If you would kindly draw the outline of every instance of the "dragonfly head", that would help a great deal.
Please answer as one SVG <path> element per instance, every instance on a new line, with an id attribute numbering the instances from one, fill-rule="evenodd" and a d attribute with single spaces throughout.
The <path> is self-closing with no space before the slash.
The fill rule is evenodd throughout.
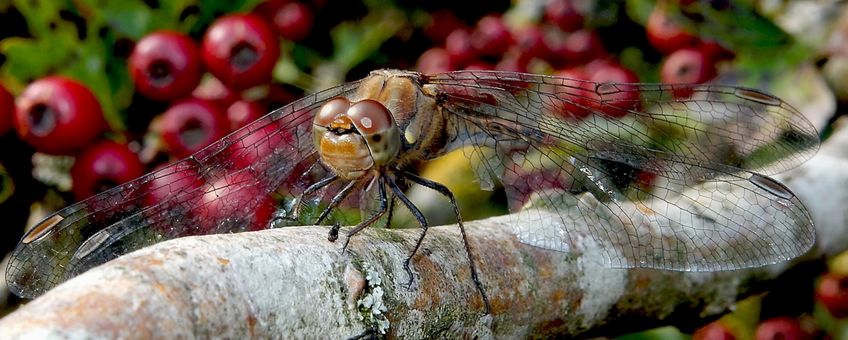
<path id="1" fill-rule="evenodd" d="M 384 165 L 395 159 L 401 147 L 400 131 L 392 115 L 384 105 L 379 102 L 368 99 L 353 103 L 344 98 L 335 98 L 324 104 L 313 120 L 313 140 L 323 162 L 334 170 L 338 175 L 348 178 L 357 178 L 362 176 L 371 168 L 376 165 Z"/>

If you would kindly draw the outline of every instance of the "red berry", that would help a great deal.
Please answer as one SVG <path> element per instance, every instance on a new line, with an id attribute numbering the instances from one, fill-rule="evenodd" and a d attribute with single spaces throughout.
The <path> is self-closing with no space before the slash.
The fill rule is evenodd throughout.
<path id="1" fill-rule="evenodd" d="M 609 83 L 637 83 L 639 80 L 637 75 L 632 71 L 617 63 L 617 62 L 607 60 L 588 64 L 584 68 L 584 70 L 591 80 L 600 83 L 606 82 Z"/>
<path id="2" fill-rule="evenodd" d="M 736 339 L 735 335 L 720 321 L 715 321 L 706 325 L 695 331 L 692 337 L 693 340 L 732 340 Z"/>
<path id="3" fill-rule="evenodd" d="M 105 140 L 91 145 L 77 157 L 70 171 L 73 182 L 72 190 L 77 200 L 81 200 L 143 175 L 142 165 L 137 156 L 125 145 L 111 141 Z"/>
<path id="4" fill-rule="evenodd" d="M 616 64 L 616 61 L 611 59 L 596 59 L 584 65 L 580 68 L 588 78 L 589 78 L 599 71 L 604 69 L 610 67 L 611 64 Z"/>
<path id="5" fill-rule="evenodd" d="M 554 75 L 566 78 L 561 85 L 555 88 L 556 94 L 556 98 L 552 98 L 554 113 L 566 120 L 579 120 L 589 116 L 591 112 L 588 99 L 594 94 L 592 84 L 586 81 L 587 75 L 579 69 L 569 69 L 556 72 Z"/>
<path id="6" fill-rule="evenodd" d="M 427 74 L 433 74 L 445 72 L 453 70 L 450 56 L 443 48 L 433 47 L 422 53 L 417 62 L 418 66 L 417 67 L 418 71 Z"/>
<path id="7" fill-rule="evenodd" d="M 701 50 L 690 48 L 683 48 L 674 52 L 667 57 L 662 66 L 661 73 L 661 78 L 664 83 L 674 84 L 675 83 L 691 83 L 696 84 L 705 82 L 716 76 L 717 72 L 714 61 Z"/>
<path id="8" fill-rule="evenodd" d="M 274 199 L 264 191 L 261 185 L 256 184 L 256 179 L 252 173 L 247 171 L 240 171 L 226 174 L 222 177 L 207 184 L 198 200 L 193 213 L 201 223 L 199 233 L 214 233 L 235 228 L 244 228 L 250 230 L 258 230 L 265 229 L 275 208 Z M 234 223 L 237 225 L 226 225 Z"/>
<path id="9" fill-rule="evenodd" d="M 700 50 L 689 48 L 684 48 L 676 51 L 669 55 L 667 59 L 663 62 L 661 70 L 661 78 L 663 83 L 672 84 L 698 84 L 706 82 L 713 78 L 717 75 L 717 69 L 714 61 L 711 57 Z M 688 87 L 682 87 L 674 89 L 674 96 L 680 98 L 690 96 L 693 90 Z"/>
<path id="10" fill-rule="evenodd" d="M 681 26 L 673 21 L 668 15 L 663 6 L 656 6 L 650 15 L 646 24 L 646 32 L 649 43 L 661 53 L 668 54 L 678 49 L 686 47 L 694 47 L 698 42 L 698 38 L 684 31 Z"/>
<path id="11" fill-rule="evenodd" d="M 185 195 L 201 187 L 205 183 L 195 169 L 182 162 L 171 164 L 163 164 L 155 168 L 154 171 L 156 177 L 152 180 L 146 183 L 145 188 L 146 193 L 144 200 L 145 205 L 152 206 L 164 202 L 169 199 L 173 199 L 179 195 Z M 187 197 L 182 197 L 178 200 L 183 201 L 191 198 Z"/>
<path id="12" fill-rule="evenodd" d="M 278 9 L 292 0 L 263 0 L 254 7 L 251 13 L 261 17 L 266 20 L 269 24 L 273 22 L 273 16 Z"/>
<path id="13" fill-rule="evenodd" d="M 844 318 L 848 317 L 848 276 L 839 275 L 832 273 L 827 273 L 821 277 L 815 292 L 816 299 L 822 303 L 835 318 Z"/>
<path id="14" fill-rule="evenodd" d="M 482 55 L 493 56 L 500 56 L 507 50 L 512 43 L 512 38 L 508 28 L 500 16 L 494 15 L 487 15 L 479 20 L 474 30 L 471 35 L 471 43 L 475 50 Z"/>
<path id="15" fill-rule="evenodd" d="M 8 92 L 2 84 L 0 84 L 0 135 L 3 135 L 10 130 L 13 126 L 14 119 L 15 115 L 15 105 L 14 98 L 11 93 Z"/>
<path id="16" fill-rule="evenodd" d="M 192 96 L 196 98 L 212 102 L 217 106 L 224 109 L 240 98 L 240 94 L 235 92 L 221 83 L 221 81 L 214 77 L 206 77 L 192 92 Z"/>
<path id="17" fill-rule="evenodd" d="M 606 50 L 597 32 L 593 30 L 579 30 L 564 36 L 560 33 L 554 32 L 550 32 L 546 37 L 546 43 L 549 50 L 548 61 L 555 65 L 578 65 L 586 63 L 594 59 L 598 59 L 606 54 Z"/>
<path id="18" fill-rule="evenodd" d="M 139 41 L 129 58 L 129 72 L 133 79 L 137 91 L 143 95 L 155 100 L 168 101 L 182 97 L 188 94 L 198 85 L 203 71 L 199 53 L 195 42 L 185 35 L 180 33 L 168 31 L 150 33 Z"/>
<path id="19" fill-rule="evenodd" d="M 517 72 L 527 72 L 527 61 L 521 58 L 520 53 L 507 53 L 495 66 L 496 70 L 504 71 Z"/>
<path id="20" fill-rule="evenodd" d="M 544 58 L 549 54 L 548 47 L 545 41 L 545 37 L 544 33 L 539 26 L 528 26 L 515 30 L 512 34 L 515 40 L 517 47 L 521 54 L 520 58 L 523 60 L 528 61 L 534 58 Z"/>
<path id="21" fill-rule="evenodd" d="M 706 41 L 699 44 L 698 49 L 699 50 L 710 58 L 716 61 L 724 61 L 731 60 L 735 58 L 735 53 L 716 42 L 710 41 Z"/>
<path id="22" fill-rule="evenodd" d="M 228 86 L 237 89 L 244 89 L 268 82 L 280 52 L 277 40 L 266 23 L 257 16 L 249 14 L 234 14 L 219 18 L 210 26 L 202 41 L 202 58 L 210 72 Z"/>
<path id="23" fill-rule="evenodd" d="M 456 30 L 463 28 L 465 26 L 460 19 L 450 10 L 438 10 L 430 14 L 430 20 L 426 26 L 422 29 L 425 35 L 435 42 L 442 42 L 446 40 L 447 36 Z"/>
<path id="24" fill-rule="evenodd" d="M 551 0 L 545 7 L 545 17 L 546 21 L 550 22 L 557 26 L 562 30 L 566 32 L 572 32 L 580 29 L 583 25 L 583 16 L 576 8 L 573 0 Z"/>
<path id="25" fill-rule="evenodd" d="M 467 66 L 466 65 L 465 70 L 494 70 L 494 66 L 490 64 L 486 63 L 482 61 L 474 61 Z"/>
<path id="26" fill-rule="evenodd" d="M 799 340 L 812 338 L 806 333 L 802 330 L 800 323 L 796 319 L 788 317 L 776 317 L 761 322 L 757 328 L 755 334 L 755 339 L 760 340 Z"/>
<path id="27" fill-rule="evenodd" d="M 75 80 L 59 76 L 52 76 L 37 80 L 29 85 L 18 97 L 15 126 L 20 137 L 39 151 L 54 154 L 70 154 L 93 142 L 105 128 L 106 124 L 98 101 L 90 90 Z"/>
<path id="28" fill-rule="evenodd" d="M 265 110 L 263 106 L 256 102 L 250 101 L 239 100 L 230 105 L 227 109 L 227 117 L 230 124 L 229 126 L 231 131 L 236 130 L 265 115 Z"/>
<path id="29" fill-rule="evenodd" d="M 225 115 L 218 107 L 207 101 L 191 98 L 179 102 L 171 106 L 161 117 L 161 134 L 164 141 L 174 156 L 180 158 L 186 157 L 196 152 L 227 134 L 229 124 Z"/>
<path id="30" fill-rule="evenodd" d="M 298 41 L 302 40 L 308 36 L 312 27 L 314 14 L 310 8 L 306 5 L 296 1 L 292 1 L 281 6 L 275 13 L 273 19 L 273 25 L 279 35 L 284 38 L 293 41 Z"/>
<path id="31" fill-rule="evenodd" d="M 595 109 L 612 118 L 619 118 L 628 114 L 630 110 L 638 109 L 641 105 L 640 92 L 637 87 L 630 85 L 624 85 L 621 83 L 634 83 L 638 82 L 638 78 L 635 73 L 616 63 L 607 63 L 599 63 L 596 67 L 587 67 L 586 69 L 589 74 L 589 80 L 599 84 L 605 84 L 598 87 L 596 92 L 592 94 L 592 99 L 590 103 Z M 616 83 L 614 86 L 606 83 Z"/>
<path id="32" fill-rule="evenodd" d="M 445 49 L 450 59 L 451 64 L 458 67 L 467 64 L 477 57 L 477 54 L 471 42 L 471 33 L 464 29 L 457 29 L 450 33 L 445 40 Z"/>

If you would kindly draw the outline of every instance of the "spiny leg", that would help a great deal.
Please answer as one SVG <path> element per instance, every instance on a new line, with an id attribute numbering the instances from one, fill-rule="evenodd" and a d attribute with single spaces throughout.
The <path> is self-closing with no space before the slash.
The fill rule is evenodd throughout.
<path id="1" fill-rule="evenodd" d="M 393 199 L 389 199 L 388 201 L 389 207 L 388 205 L 387 211 L 386 222 L 384 227 L 388 229 L 390 227 L 391 221 L 393 217 L 394 207 L 395 202 Z"/>
<path id="2" fill-rule="evenodd" d="M 372 224 L 386 213 L 388 208 L 388 201 L 385 188 L 385 181 L 383 177 L 378 175 L 377 179 L 378 189 L 379 209 L 369 217 L 361 222 L 347 233 L 348 236 L 342 249 L 344 251 L 347 247 L 352 236 Z M 331 229 L 331 236 L 333 232 Z"/>
<path id="3" fill-rule="evenodd" d="M 333 209 L 337 207 L 340 202 L 344 200 L 350 193 L 352 188 L 359 182 L 354 180 L 347 184 L 333 197 L 331 201 L 316 220 L 313 224 L 320 224 L 329 214 Z M 338 236 L 339 225 L 337 222 L 330 231 L 328 235 L 328 240 L 331 242 L 335 242 Z"/>
<path id="4" fill-rule="evenodd" d="M 293 212 L 290 218 L 293 220 L 297 220 L 299 218 L 302 206 L 303 206 L 303 198 L 310 195 L 316 191 L 329 185 L 340 178 L 334 173 L 329 176 L 322 179 L 314 183 L 308 187 L 302 192 L 297 196 Z"/>
<path id="5" fill-rule="evenodd" d="M 389 228 L 393 214 L 395 201 L 393 199 L 389 199 L 388 204 L 385 228 Z M 341 226 L 340 224 L 336 223 L 332 227 L 328 236 L 328 240 L 334 243 L 338 236 L 338 232 Z"/>
<path id="6" fill-rule="evenodd" d="M 422 229 L 422 232 L 416 243 L 414 248 L 410 254 L 404 262 L 404 268 L 408 275 L 407 287 L 411 286 L 413 279 L 413 274 L 410 268 L 410 263 L 412 259 L 422 243 L 428 229 L 428 223 L 422 212 L 414 205 L 398 186 L 394 178 L 390 176 L 388 179 L 388 183 L 393 192 L 415 217 Z"/>
<path id="7" fill-rule="evenodd" d="M 447 197 L 450 201 L 455 213 L 465 248 L 467 256 L 469 260 L 469 265 L 472 278 L 476 288 L 483 299 L 486 314 L 490 313 L 490 306 L 488 298 L 479 279 L 470 245 L 466 234 L 460 212 L 453 193 L 446 187 L 440 183 L 429 180 L 407 172 L 402 172 L 403 177 L 413 182 L 434 190 Z M 423 233 L 415 247 L 414 253 L 420 245 L 424 235 Z"/>

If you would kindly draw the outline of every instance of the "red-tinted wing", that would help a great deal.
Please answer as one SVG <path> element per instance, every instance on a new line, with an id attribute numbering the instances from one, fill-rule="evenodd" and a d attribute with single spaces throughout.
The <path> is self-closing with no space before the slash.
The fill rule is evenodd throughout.
<path id="1" fill-rule="evenodd" d="M 275 205 L 270 196 L 275 191 L 294 196 L 307 184 L 301 177 L 317 160 L 312 138 L 312 117 L 323 102 L 334 97 L 353 93 L 359 82 L 352 82 L 313 94 L 270 113 L 191 156 L 166 167 L 57 211 L 28 231 L 13 253 L 6 272 L 6 279 L 12 292 L 23 297 L 35 297 L 65 280 L 122 254 L 164 240 L 182 236 L 265 228 Z"/>

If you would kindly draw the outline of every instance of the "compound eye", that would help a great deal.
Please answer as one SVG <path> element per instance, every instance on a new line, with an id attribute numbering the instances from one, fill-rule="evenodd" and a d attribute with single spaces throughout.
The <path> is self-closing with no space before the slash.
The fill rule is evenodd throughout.
<path id="1" fill-rule="evenodd" d="M 328 101 L 323 105 L 313 121 L 315 125 L 326 127 L 331 125 L 331 123 L 335 120 L 337 116 L 345 114 L 350 107 L 350 102 L 346 98 L 338 97 Z"/>
<path id="2" fill-rule="evenodd" d="M 361 134 L 366 136 L 378 134 L 390 130 L 396 126 L 392 116 L 388 109 L 379 102 L 370 99 L 366 99 L 353 104 L 348 111 L 348 116 L 354 125 Z"/>

